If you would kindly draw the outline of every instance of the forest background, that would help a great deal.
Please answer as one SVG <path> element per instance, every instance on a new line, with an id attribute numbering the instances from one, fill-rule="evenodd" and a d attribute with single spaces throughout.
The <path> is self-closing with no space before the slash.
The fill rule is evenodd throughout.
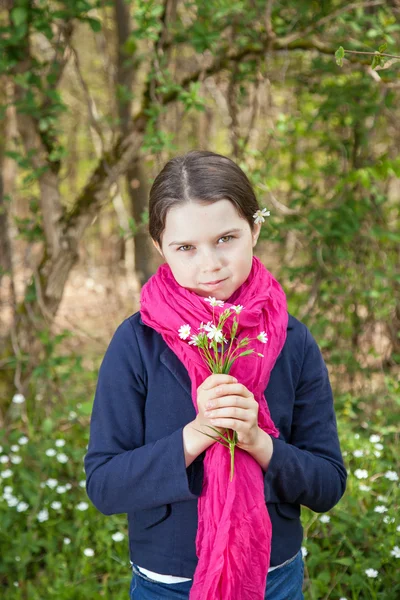
<path id="1" fill-rule="evenodd" d="M 1 0 L 0 5 L 0 279 L 1 306 L 0 391 L 0 583 L 2 599 L 45 599 L 127 598 L 130 578 L 125 516 L 103 516 L 87 501 L 82 461 L 88 439 L 88 425 L 99 364 L 117 324 L 137 310 L 140 288 L 160 264 L 147 232 L 147 195 L 153 178 L 170 157 L 198 147 L 228 155 L 242 167 L 253 183 L 260 205 L 271 211 L 254 252 L 283 284 L 291 312 L 311 329 L 321 348 L 332 378 L 341 444 L 349 474 L 346 496 L 327 516 L 303 509 L 306 600 L 357 598 L 394 600 L 400 597 L 399 441 L 400 277 L 400 0 L 358 2 L 297 0 L 290 2 L 251 0 L 65 0 Z"/>

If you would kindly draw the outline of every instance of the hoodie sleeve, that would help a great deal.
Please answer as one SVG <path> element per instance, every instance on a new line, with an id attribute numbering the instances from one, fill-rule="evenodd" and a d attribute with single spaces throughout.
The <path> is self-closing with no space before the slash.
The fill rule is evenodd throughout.
<path id="1" fill-rule="evenodd" d="M 303 361 L 296 390 L 290 439 L 286 441 L 279 438 L 273 438 L 273 454 L 268 468 L 264 476 L 266 501 L 274 503 L 291 503 L 304 505 L 316 512 L 326 512 L 335 506 L 343 495 L 346 487 L 347 472 L 344 465 L 339 443 L 336 418 L 334 410 L 333 397 L 327 369 L 318 345 L 306 327 Z"/>
<path id="2" fill-rule="evenodd" d="M 89 445 L 84 460 L 86 476 L 86 489 L 88 496 L 97 509 L 105 515 L 122 513 L 151 508 L 175 502 L 197 499 L 201 492 L 203 476 L 203 460 L 205 453 L 200 454 L 190 466 L 186 468 L 183 443 L 183 427 L 157 441 L 144 444 L 144 409 L 146 398 L 145 378 L 136 334 L 130 321 L 126 319 L 117 329 L 107 349 L 100 368 L 91 417 Z"/>

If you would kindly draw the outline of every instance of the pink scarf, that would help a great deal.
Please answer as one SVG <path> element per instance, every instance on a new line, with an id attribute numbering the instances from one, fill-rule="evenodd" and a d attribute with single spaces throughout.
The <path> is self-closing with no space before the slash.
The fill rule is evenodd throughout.
<path id="1" fill-rule="evenodd" d="M 236 446 L 234 479 L 230 482 L 230 452 L 221 444 L 216 442 L 205 452 L 203 488 L 198 501 L 198 527 L 196 541 L 197 565 L 190 594 L 190 600 L 264 600 L 271 547 L 272 529 L 264 495 L 264 475 L 261 467 L 249 453 Z M 257 257 L 253 256 L 251 270 L 247 279 L 221 307 L 214 307 L 216 324 L 220 313 L 231 305 L 242 305 L 236 339 L 248 336 L 253 339 L 248 346 L 265 355 L 263 359 L 254 354 L 236 359 L 229 373 L 252 392 L 259 405 L 259 427 L 276 438 L 279 433 L 272 420 L 264 394 L 273 367 L 285 343 L 288 318 L 286 296 L 280 285 Z M 158 332 L 186 367 L 192 383 L 192 400 L 197 413 L 197 389 L 211 373 L 201 358 L 198 348 L 179 338 L 178 328 L 186 323 L 190 325 L 192 334 L 197 333 L 199 325 L 212 320 L 213 308 L 204 298 L 179 285 L 176 281 L 168 264 L 164 263 L 142 288 L 140 297 L 142 321 Z M 264 330 L 269 338 L 266 344 L 258 341 L 256 336 Z M 232 320 L 231 316 L 227 322 L 230 330 Z"/>

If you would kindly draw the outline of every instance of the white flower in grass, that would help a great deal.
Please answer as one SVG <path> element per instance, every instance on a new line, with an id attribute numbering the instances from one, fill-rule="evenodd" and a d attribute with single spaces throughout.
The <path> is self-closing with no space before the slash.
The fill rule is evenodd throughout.
<path id="1" fill-rule="evenodd" d="M 26 502 L 20 501 L 22 502 L 19 502 L 16 508 L 16 509 L 18 512 L 22 512 L 26 511 L 29 507 L 29 506 Z"/>
<path id="2" fill-rule="evenodd" d="M 380 452 L 376 450 L 373 452 L 376 457 L 379 458 L 381 456 L 381 452 Z"/>
<path id="3" fill-rule="evenodd" d="M 85 502 L 81 502 L 75 507 L 80 511 L 84 511 L 88 509 L 89 508 L 89 504 Z"/>
<path id="4" fill-rule="evenodd" d="M 387 515 L 386 514 L 383 518 L 384 523 L 387 524 L 391 524 L 395 522 L 395 518 Z"/>
<path id="5" fill-rule="evenodd" d="M 15 497 L 11 495 L 7 496 L 6 500 L 9 507 L 13 507 L 17 506 L 19 502 L 18 498 Z"/>
<path id="6" fill-rule="evenodd" d="M 326 515 L 323 515 L 320 517 L 320 521 L 323 523 L 328 523 L 330 520 L 330 516 Z"/>
<path id="7" fill-rule="evenodd" d="M 79 482 L 79 486 L 82 488 L 85 488 L 86 486 L 86 480 L 82 480 Z"/>
<path id="8" fill-rule="evenodd" d="M 57 447 L 61 447 L 65 446 L 65 442 L 66 443 L 64 439 L 57 439 L 55 442 L 55 446 Z"/>
<path id="9" fill-rule="evenodd" d="M 58 462 L 63 463 L 67 463 L 69 459 L 69 458 L 66 454 L 62 453 L 59 454 L 58 453 L 56 459 L 57 457 Z"/>
<path id="10" fill-rule="evenodd" d="M 222 307 L 224 306 L 224 302 L 220 300 L 218 300 L 214 297 L 209 296 L 208 298 L 205 298 L 205 301 L 210 303 L 210 305 L 214 307 L 218 306 Z"/>
<path id="11" fill-rule="evenodd" d="M 94 555 L 94 550 L 90 548 L 87 548 L 83 550 L 84 555 L 88 557 L 93 557 Z"/>
<path id="12" fill-rule="evenodd" d="M 381 439 L 379 435 L 375 434 L 373 434 L 369 437 L 369 441 L 374 444 L 379 443 Z"/>
<path id="13" fill-rule="evenodd" d="M 58 484 L 58 483 L 57 479 L 51 478 L 49 478 L 45 483 L 50 489 L 54 489 Z"/>
<path id="14" fill-rule="evenodd" d="M 61 502 L 57 501 L 53 501 L 51 504 L 51 508 L 55 510 L 60 510 L 62 506 Z"/>
<path id="15" fill-rule="evenodd" d="M 38 513 L 37 518 L 39 522 L 43 522 L 48 520 L 49 516 L 48 510 L 47 509 L 43 509 Z"/>
<path id="16" fill-rule="evenodd" d="M 72 420 L 76 418 L 77 418 L 77 413 L 74 411 L 70 411 L 68 417 L 70 417 L 68 418 Z"/>
<path id="17" fill-rule="evenodd" d="M 192 335 L 191 337 L 191 341 L 188 342 L 190 346 L 191 345 L 200 346 L 201 342 L 201 336 L 199 335 Z"/>
<path id="18" fill-rule="evenodd" d="M 9 461 L 9 457 L 6 455 L 1 455 L 0 458 L 0 463 L 4 464 L 8 462 Z"/>
<path id="19" fill-rule="evenodd" d="M 307 551 L 306 547 L 302 546 L 301 549 L 302 557 L 305 558 L 308 554 L 308 549 Z"/>
<path id="20" fill-rule="evenodd" d="M 23 394 L 18 393 L 13 396 L 12 401 L 15 404 L 21 404 L 25 402 L 25 398 L 23 395 Z"/>
<path id="21" fill-rule="evenodd" d="M 63 543 L 66 545 L 69 545 L 71 542 L 70 538 L 66 537 L 63 539 Z"/>
<path id="22" fill-rule="evenodd" d="M 50 449 L 47 449 L 45 453 L 47 455 L 45 456 L 51 457 L 55 456 L 57 452 L 56 451 L 56 450 L 52 448 L 48 448 Z"/>
<path id="23" fill-rule="evenodd" d="M 256 224 L 261 223 L 265 221 L 265 217 L 269 217 L 270 215 L 270 211 L 269 211 L 265 208 L 264 208 L 260 210 L 255 211 L 257 212 L 253 214 L 254 221 Z"/>
<path id="24" fill-rule="evenodd" d="M 377 500 L 381 502 L 388 502 L 388 498 L 386 496 L 382 495 L 378 495 Z"/>
<path id="25" fill-rule="evenodd" d="M 390 470 L 386 472 L 384 476 L 391 481 L 397 481 L 400 479 L 395 471 L 390 471 Z"/>
<path id="26" fill-rule="evenodd" d="M 15 444 L 10 447 L 10 448 L 12 452 L 18 452 L 19 450 L 19 445 Z"/>
<path id="27" fill-rule="evenodd" d="M 28 443 L 29 439 L 27 438 L 29 437 L 23 436 L 19 438 L 18 442 L 20 445 L 24 445 Z"/>
<path id="28" fill-rule="evenodd" d="M 371 487 L 363 484 L 360 484 L 359 487 L 360 491 L 368 492 L 371 491 Z"/>
<path id="29" fill-rule="evenodd" d="M 396 530 L 399 534 L 400 532 L 400 526 L 397 526 Z"/>
<path id="30" fill-rule="evenodd" d="M 383 444 L 379 443 L 376 443 L 375 446 L 376 450 L 382 451 L 384 448 Z"/>
<path id="31" fill-rule="evenodd" d="M 342 597 L 338 600 L 347 600 L 347 598 L 343 597 Z"/>
<path id="32" fill-rule="evenodd" d="M 366 577 L 375 578 L 378 576 L 378 571 L 374 569 L 370 568 L 365 570 L 365 574 L 368 576 Z"/>
<path id="33" fill-rule="evenodd" d="M 66 483 L 65 486 L 65 488 L 69 491 L 71 489 L 72 485 L 70 483 Z"/>
<path id="34" fill-rule="evenodd" d="M 360 436 L 357 432 L 354 436 L 355 439 L 359 439 Z"/>
<path id="35" fill-rule="evenodd" d="M 353 453 L 354 456 L 358 458 L 359 457 L 363 457 L 364 455 L 364 451 L 362 450 L 355 450 Z"/>
<path id="36" fill-rule="evenodd" d="M 394 547 L 390 553 L 390 554 L 396 558 L 400 558 L 400 547 L 398 546 L 394 546 Z"/>
<path id="37" fill-rule="evenodd" d="M 189 337 L 191 329 L 190 325 L 186 324 L 181 326 L 178 331 L 179 335 L 179 336 L 181 339 L 185 340 Z"/>
<path id="38" fill-rule="evenodd" d="M 364 469 L 356 469 L 354 472 L 355 477 L 356 477 L 359 479 L 364 479 L 368 477 L 368 471 Z"/>
<path id="39" fill-rule="evenodd" d="M 66 486 L 60 485 L 61 486 L 57 486 L 56 491 L 57 493 L 61 494 L 66 492 L 67 490 Z"/>
<path id="40" fill-rule="evenodd" d="M 12 455 L 11 454 L 10 459 L 13 464 L 17 464 L 21 463 L 22 459 L 19 455 Z"/>
<path id="41" fill-rule="evenodd" d="M 267 343 L 268 339 L 268 338 L 267 334 L 263 331 L 257 337 L 258 340 L 263 343 Z"/>
<path id="42" fill-rule="evenodd" d="M 381 513 L 387 512 L 388 508 L 386 506 L 380 505 L 381 506 L 377 506 L 374 508 L 374 512 Z"/>
<path id="43" fill-rule="evenodd" d="M 240 312 L 245 308 L 241 305 L 232 305 L 231 308 L 237 313 L 235 314 L 240 314 Z"/>
<path id="44" fill-rule="evenodd" d="M 4 494 L 11 494 L 13 490 L 12 486 L 5 486 L 4 489 Z"/>
<path id="45" fill-rule="evenodd" d="M 118 542 L 122 541 L 124 538 L 125 537 L 123 533 L 119 532 L 115 532 L 111 537 L 112 537 L 113 541 Z"/>
<path id="46" fill-rule="evenodd" d="M 11 471 L 13 470 L 7 469 L 0 473 L 0 476 L 4 479 L 12 476 L 13 472 Z"/>

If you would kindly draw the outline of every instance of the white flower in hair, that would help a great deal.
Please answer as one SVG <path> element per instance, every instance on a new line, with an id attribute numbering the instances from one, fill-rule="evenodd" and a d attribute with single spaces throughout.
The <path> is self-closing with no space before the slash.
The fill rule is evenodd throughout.
<path id="1" fill-rule="evenodd" d="M 220 306 L 220 307 L 224 306 L 224 302 L 220 300 L 218 300 L 214 297 L 213 297 L 209 296 L 211 297 L 205 298 L 205 301 L 210 303 L 210 305 L 214 307 L 216 306 Z"/>
<path id="2" fill-rule="evenodd" d="M 270 215 L 270 211 L 269 211 L 265 208 L 261 209 L 263 210 L 257 210 L 253 217 L 256 224 L 261 223 L 265 221 L 265 217 L 269 217 Z"/>
<path id="3" fill-rule="evenodd" d="M 178 329 L 179 337 L 184 340 L 185 340 L 189 337 L 191 328 L 190 329 L 190 325 L 186 324 L 187 325 L 183 325 Z"/>

